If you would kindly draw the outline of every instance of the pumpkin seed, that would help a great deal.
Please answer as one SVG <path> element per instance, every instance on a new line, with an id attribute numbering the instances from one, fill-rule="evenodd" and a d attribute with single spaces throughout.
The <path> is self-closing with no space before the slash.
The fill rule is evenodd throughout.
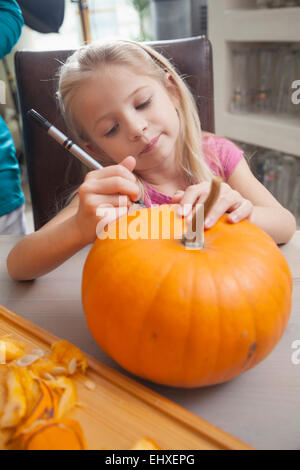
<path id="1" fill-rule="evenodd" d="M 21 357 L 17 360 L 17 365 L 22 366 L 20 367 L 25 367 L 32 364 L 33 363 L 40 358 L 38 355 L 34 354 L 28 354 Z"/>
<path id="2" fill-rule="evenodd" d="M 46 379 L 47 380 L 55 380 L 55 379 L 50 373 L 46 372 L 44 373 L 43 373 L 42 377 Z"/>
<path id="3" fill-rule="evenodd" d="M 85 387 L 90 390 L 93 391 L 96 389 L 96 384 L 93 382 L 89 380 L 86 380 L 84 383 Z"/>
<path id="4" fill-rule="evenodd" d="M 75 373 L 77 366 L 77 362 L 76 358 L 72 358 L 70 362 L 68 368 L 68 370 L 71 376 L 72 375 Z"/>
<path id="5" fill-rule="evenodd" d="M 45 353 L 42 349 L 36 349 L 32 351 L 32 354 L 39 356 L 40 358 L 44 357 Z"/>
<path id="6" fill-rule="evenodd" d="M 61 366 L 56 366 L 58 367 L 54 367 L 50 372 L 55 375 L 64 375 L 67 371 L 67 369 L 65 367 Z"/>

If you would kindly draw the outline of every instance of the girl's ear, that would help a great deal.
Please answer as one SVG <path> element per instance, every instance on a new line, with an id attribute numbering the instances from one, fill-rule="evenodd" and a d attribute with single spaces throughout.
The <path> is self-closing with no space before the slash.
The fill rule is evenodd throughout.
<path id="1" fill-rule="evenodd" d="M 83 146 L 84 148 L 89 154 L 99 157 L 103 156 L 97 147 L 92 144 L 93 143 L 88 142 L 84 142 Z"/>
<path id="2" fill-rule="evenodd" d="M 177 106 L 181 105 L 180 104 L 180 96 L 178 88 L 173 77 L 170 72 L 165 72 L 164 79 L 164 83 L 167 90 L 171 96 L 174 100 L 174 104 Z"/>
<path id="3" fill-rule="evenodd" d="M 84 142 L 83 145 L 84 150 L 92 156 L 96 158 L 97 159 L 99 163 L 106 165 L 115 163 L 112 159 L 99 148 L 94 144 L 90 142 Z"/>
<path id="4" fill-rule="evenodd" d="M 95 150 L 92 144 L 88 142 L 84 142 L 83 144 L 84 150 L 85 150 L 89 153 L 94 153 L 94 149 Z"/>

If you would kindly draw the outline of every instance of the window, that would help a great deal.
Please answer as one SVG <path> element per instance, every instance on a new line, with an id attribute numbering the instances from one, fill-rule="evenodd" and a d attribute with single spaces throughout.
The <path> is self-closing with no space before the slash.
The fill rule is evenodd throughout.
<path id="1" fill-rule="evenodd" d="M 136 39 L 139 34 L 139 16 L 129 0 L 88 0 L 90 28 L 92 40 L 124 38 L 131 39 Z M 70 0 L 65 0 L 65 17 L 59 33 L 42 34 L 24 26 L 21 38 L 18 44 L 19 49 L 41 50 L 74 49 L 81 45 L 83 42 L 78 5 Z"/>

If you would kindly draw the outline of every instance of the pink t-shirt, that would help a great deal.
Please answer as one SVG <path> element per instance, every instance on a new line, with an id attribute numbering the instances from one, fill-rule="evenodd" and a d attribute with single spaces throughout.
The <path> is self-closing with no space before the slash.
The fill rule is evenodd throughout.
<path id="1" fill-rule="evenodd" d="M 203 151 L 206 162 L 216 176 L 222 176 L 220 170 L 210 156 L 211 153 L 218 158 L 222 167 L 226 182 L 243 156 L 243 151 L 236 146 L 233 142 L 225 138 L 212 135 L 205 135 L 203 138 Z M 147 192 L 145 192 L 145 203 L 146 207 L 150 207 L 153 205 L 170 204 L 173 198 L 152 188 L 148 183 L 145 182 Z"/>

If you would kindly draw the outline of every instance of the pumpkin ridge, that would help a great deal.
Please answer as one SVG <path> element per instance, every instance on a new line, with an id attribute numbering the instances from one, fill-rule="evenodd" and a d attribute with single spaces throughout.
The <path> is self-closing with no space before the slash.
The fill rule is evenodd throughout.
<path id="1" fill-rule="evenodd" d="M 212 272 L 211 264 L 213 265 L 215 261 L 221 255 L 215 251 L 214 256 L 209 255 L 210 263 L 207 258 L 206 261 L 203 265 L 202 271 L 204 286 L 208 287 L 209 291 L 209 297 L 203 301 L 202 295 L 203 293 L 203 284 L 196 279 L 195 278 L 194 290 L 193 292 L 196 298 L 201 298 L 201 302 L 197 302 L 197 310 L 195 309 L 195 305 L 193 302 L 193 316 L 195 316 L 197 320 L 197 315 L 205 318 L 206 310 L 206 302 L 209 301 L 214 307 L 213 317 L 210 312 L 209 322 L 204 325 L 202 320 L 201 324 L 197 321 L 192 331 L 201 331 L 201 340 L 204 340 L 210 330 L 210 325 L 213 319 L 219 316 L 219 301 L 214 301 L 216 297 L 216 285 L 211 274 Z M 195 367 L 199 370 L 196 373 L 198 377 L 197 381 L 201 380 L 201 384 L 206 385 L 207 379 L 212 373 L 212 366 L 207 367 L 207 363 L 205 361 L 205 356 L 207 362 L 207 350 L 209 347 L 209 360 L 211 363 L 215 357 L 215 365 L 218 361 L 219 354 L 217 351 L 217 343 L 220 344 L 220 340 L 218 330 L 214 329 L 217 334 L 214 334 L 212 339 L 203 346 L 203 342 L 200 349 L 197 353 L 199 356 L 202 365 L 200 366 L 201 372 L 196 365 Z M 191 383 L 196 380 L 191 370 L 192 377 L 185 383 Z M 195 256 L 194 259 L 195 264 L 197 263 L 197 259 Z M 199 310 L 200 305 L 203 310 Z M 197 269 L 197 274 L 199 273 L 199 269 Z M 208 282 L 208 286 L 206 286 L 207 280 Z M 198 384 L 193 385 L 198 387 Z"/>
<path id="2" fill-rule="evenodd" d="M 283 315 L 282 316 L 279 312 L 277 315 L 277 320 L 279 325 L 277 329 L 279 333 L 277 334 L 275 342 L 273 339 L 273 341 L 276 345 L 279 340 L 280 340 L 285 329 L 285 323 Z M 266 284 L 266 278 L 265 276 L 260 274 L 257 270 L 249 269 L 249 264 L 247 267 L 251 273 L 253 275 L 259 278 L 263 284 Z M 275 294 L 274 296 L 274 290 L 270 284 L 269 285 L 267 285 L 271 288 L 269 289 L 268 293 L 273 300 L 273 302 L 275 307 L 275 309 L 278 304 L 278 300 L 277 299 Z M 256 364 L 252 365 L 251 364 L 255 358 L 255 354 L 253 354 L 251 358 L 251 362 L 247 364 L 247 369 L 244 370 L 248 370 L 251 368 Z M 268 351 L 267 355 L 265 350 L 264 352 L 264 357 L 266 357 L 270 353 L 273 348 L 274 347 L 270 348 L 272 349 L 268 348 Z M 282 274 L 282 270 L 278 268 L 276 276 L 278 276 L 278 274 Z M 247 299 L 248 302 L 251 306 L 251 303 L 250 299 Z M 253 319 L 254 321 L 256 325 L 258 325 L 257 324 L 254 317 Z M 256 326 L 256 331 L 257 333 L 258 329 Z M 273 269 L 275 269 L 275 266 L 272 266 Z"/>
<path id="3" fill-rule="evenodd" d="M 284 272 L 290 282 L 291 278 L 290 277 L 290 270 L 287 262 L 284 256 L 280 251 L 276 243 L 271 239 L 269 235 L 268 235 L 258 227 L 252 224 L 252 232 L 245 232 L 246 238 L 246 243 L 242 242 L 245 240 L 241 237 L 239 248 L 243 248 L 246 250 L 250 251 L 256 255 L 260 254 L 265 257 L 266 252 L 266 248 L 270 248 L 272 250 L 276 249 L 279 251 L 280 257 L 277 257 L 278 261 L 280 261 L 280 264 L 276 265 L 277 271 Z M 264 237 L 263 241 L 264 245 L 262 248 L 260 244 L 255 244 L 255 251 L 252 247 L 251 241 L 256 241 L 256 234 L 253 229 L 257 229 L 263 233 Z M 239 222 L 240 225 L 242 222 Z"/>
<path id="4" fill-rule="evenodd" d="M 81 288 L 82 292 L 82 302 L 84 301 L 86 294 L 87 296 L 88 287 L 86 287 L 91 281 L 95 276 L 98 270 L 98 267 L 93 266 L 93 260 L 100 250 L 107 249 L 107 247 L 103 246 L 107 240 L 99 240 L 99 245 L 97 241 L 96 241 L 94 246 L 93 246 L 86 259 L 86 262 L 84 268 L 84 275 Z M 118 255 L 120 251 L 124 249 L 123 245 L 119 246 L 116 243 L 112 250 L 113 252 L 113 257 Z M 134 243 L 134 240 L 131 240 L 132 244 Z M 109 246 L 112 246 L 111 242 Z"/>
<path id="5" fill-rule="evenodd" d="M 187 352 L 187 348 L 192 330 L 192 321 L 195 314 L 195 310 L 194 309 L 193 314 L 194 315 L 189 315 L 189 326 L 188 331 L 185 342 L 185 345 L 183 349 L 183 356 L 182 371 L 182 375 L 184 379 L 184 382 L 186 382 L 186 376 L 189 371 L 188 372 L 188 368 L 185 367 L 185 359 Z M 189 312 L 191 311 L 192 295 L 194 291 L 197 276 L 196 275 L 196 270 L 195 263 L 196 265 L 195 257 L 193 257 L 193 264 L 192 262 L 193 267 L 193 271 L 194 275 L 192 277 L 193 281 L 192 283 L 192 287 L 190 290 L 190 295 L 188 304 L 189 306 Z"/>
<path id="6" fill-rule="evenodd" d="M 279 333 L 276 339 L 276 344 L 282 336 L 284 332 L 285 328 L 285 323 L 283 315 L 278 314 L 280 323 Z M 285 275 L 283 276 L 287 278 L 288 283 L 290 283 L 290 280 L 288 275 L 286 271 L 284 271 L 278 267 L 277 266 L 272 268 L 275 269 L 275 267 L 277 272 L 276 276 L 278 277 L 278 275 Z M 272 291 L 270 288 L 270 294 L 273 298 L 276 304 L 278 304 L 278 300 L 276 296 L 276 290 L 272 289 Z M 265 278 L 264 281 L 265 283 Z"/>
<path id="7" fill-rule="evenodd" d="M 221 328 L 222 318 L 221 320 L 222 313 L 220 310 L 220 298 L 219 291 L 216 285 L 216 280 L 214 276 L 214 272 L 211 266 L 211 262 L 212 260 L 208 263 L 209 270 L 211 273 L 212 284 L 214 285 L 214 288 L 216 296 L 217 301 L 216 303 L 218 307 L 217 309 L 218 313 L 218 320 L 219 318 L 218 325 L 218 335 L 219 339 L 216 353 L 214 366 L 211 369 L 211 373 L 207 376 L 210 377 L 213 375 L 215 375 L 215 371 L 217 367 L 218 363 L 218 360 L 221 348 Z"/>
<path id="8" fill-rule="evenodd" d="M 143 317 L 140 328 L 139 335 L 137 335 L 137 339 L 139 340 L 136 344 L 134 348 L 134 349 L 136 356 L 136 368 L 139 369 L 139 360 L 140 356 L 139 351 L 141 347 L 141 342 L 142 342 L 141 338 L 142 336 L 141 331 L 142 333 L 145 328 L 146 319 L 147 321 L 152 310 L 152 305 L 160 290 L 161 289 L 157 289 L 154 293 L 153 297 L 150 300 L 144 312 Z M 156 281 L 160 285 L 163 279 L 168 275 L 172 268 L 175 262 L 173 258 L 170 263 L 169 267 L 159 280 Z M 156 252 L 160 250 L 160 246 L 158 244 Z M 153 251 L 152 253 L 148 255 L 153 257 Z"/>
<path id="9" fill-rule="evenodd" d="M 278 316 L 279 318 L 280 323 L 279 334 L 276 340 L 275 344 L 279 341 L 283 334 L 285 330 L 286 323 L 285 318 L 284 316 L 279 314 Z M 270 290 L 270 295 L 274 300 L 276 305 L 277 304 L 278 306 L 278 301 L 276 297 L 276 290 L 274 289 Z M 282 270 L 277 269 L 278 274 L 282 274 Z M 289 313 L 289 316 L 286 318 L 288 319 L 290 315 Z M 265 282 L 265 279 L 262 280 Z M 286 276 L 286 273 L 285 274 Z"/>
<path id="10" fill-rule="evenodd" d="M 228 376 L 228 369 L 224 371 L 222 377 L 216 370 L 218 366 L 220 355 L 222 355 L 222 336 L 220 333 L 221 340 L 220 338 L 219 344 L 218 351 L 216 355 L 216 359 L 215 364 L 211 372 L 212 375 L 217 375 L 218 378 L 214 382 L 214 384 L 221 383 L 229 380 L 234 377 L 225 377 Z M 216 283 L 217 281 L 214 275 L 215 271 L 213 266 L 211 269 L 211 265 L 214 259 L 211 259 L 209 264 L 212 275 L 211 278 L 215 287 L 216 296 L 217 300 L 216 302 L 218 306 L 222 305 L 222 297 L 220 294 L 219 289 Z M 218 310 L 219 314 L 219 331 L 222 331 L 223 329 L 224 320 L 222 312 L 219 306 Z M 223 251 L 219 256 L 221 255 L 223 259 L 227 258 Z M 232 276 L 234 280 L 236 283 L 236 279 Z M 228 356 L 228 352 L 226 352 L 226 356 Z"/>
<path id="11" fill-rule="evenodd" d="M 110 338 L 109 336 L 111 332 L 109 328 L 106 323 L 111 321 L 111 314 L 105 316 L 102 330 L 103 332 L 103 341 L 102 346 L 103 350 L 115 360 L 121 366 L 126 368 L 120 359 L 113 354 L 110 347 L 107 345 L 110 344 Z M 118 250 L 118 254 L 114 257 L 114 261 L 122 266 L 123 260 L 123 256 L 127 257 L 131 250 L 136 251 L 135 248 L 140 245 L 139 250 L 137 250 L 144 254 L 145 253 L 143 240 L 141 245 L 139 244 L 139 240 L 135 240 L 133 244 L 130 244 L 126 253 L 122 250 Z M 149 256 L 153 257 L 155 252 L 155 254 L 160 253 L 161 247 L 161 241 L 157 239 L 157 243 L 155 243 L 155 249 L 151 251 L 151 253 Z M 151 311 L 151 307 L 158 292 L 154 291 L 154 297 L 149 301 L 149 305 L 148 309 Z M 169 257 L 170 261 L 169 266 L 173 265 L 176 260 L 176 257 L 172 257 L 170 253 Z M 132 274 L 133 278 L 135 274 L 135 265 L 131 265 L 130 270 Z M 94 280 L 96 286 L 101 281 L 97 275 Z M 159 275 L 161 270 L 161 262 L 158 268 L 155 269 Z M 144 319 L 141 322 L 142 325 L 140 331 L 145 328 Z M 138 265 L 140 269 L 141 266 L 141 261 L 139 258 Z M 143 262 L 147 262 L 145 256 L 143 258 Z M 135 352 L 135 360 L 139 356 Z M 160 259 L 160 256 L 156 257 L 155 255 L 154 259 Z M 111 259 L 109 259 L 108 263 L 111 264 Z M 137 373 L 132 370 L 131 373 Z M 167 270 L 166 275 L 169 274 Z M 158 279 L 157 281 L 158 285 L 159 283 Z M 128 359 L 125 360 L 128 362 Z M 147 257 L 148 260 L 148 254 Z M 157 267 L 157 261 L 156 264 Z"/>
<path id="12" fill-rule="evenodd" d="M 251 243 L 248 242 L 252 240 L 256 241 L 255 237 L 256 235 L 254 232 L 246 233 L 246 243 L 243 243 L 244 238 L 241 238 L 239 248 L 243 248 L 248 250 L 248 252 L 252 252 L 255 256 L 259 254 L 263 255 L 265 259 L 266 252 L 266 248 L 274 249 L 275 247 L 279 253 L 279 257 L 276 258 L 280 261 L 280 264 L 276 265 L 276 268 L 282 275 L 283 271 L 291 285 L 290 269 L 286 260 L 284 256 L 280 251 L 278 247 L 274 241 L 263 231 L 262 232 L 265 236 L 264 241 L 265 245 L 261 248 L 260 244 L 256 244 L 255 251 L 252 247 Z M 256 226 L 250 228 L 255 228 L 260 229 Z"/>
<path id="13" fill-rule="evenodd" d="M 291 287 L 291 277 L 287 269 L 286 268 L 288 267 L 284 257 L 280 254 L 281 260 L 284 261 L 284 267 L 285 269 L 279 267 L 279 265 L 273 266 L 272 267 L 273 270 L 276 270 L 276 276 L 277 278 L 281 276 L 286 278 L 287 282 Z M 279 319 L 280 327 L 280 331 L 276 341 L 276 344 L 282 336 L 284 332 L 286 324 L 282 315 L 278 315 Z M 271 288 L 269 292 L 274 301 L 276 305 L 278 304 L 278 300 L 276 296 L 276 290 L 272 289 Z M 266 284 L 266 280 L 264 276 L 260 276 L 260 277 L 265 284 Z M 265 251 L 262 249 L 258 249 L 261 253 L 265 254 Z M 253 251 L 253 250 L 249 250 L 253 252 L 255 256 L 257 250 Z M 280 249 L 277 246 L 278 250 Z"/>
<path id="14" fill-rule="evenodd" d="M 278 330 L 279 332 L 276 338 L 275 345 L 279 341 L 283 334 L 285 330 L 285 326 L 286 322 L 285 321 L 285 317 L 281 314 L 279 312 L 277 316 L 279 321 L 278 320 L 279 325 Z M 284 274 L 284 277 L 287 277 L 288 284 L 289 282 L 288 276 L 286 271 L 282 272 L 284 271 L 278 267 L 273 265 L 273 269 L 277 271 L 276 275 L 276 279 L 279 276 Z M 276 296 L 276 289 L 272 289 L 270 285 L 269 295 L 273 298 L 275 305 L 279 305 L 279 301 Z M 266 285 L 266 280 L 264 276 L 259 276 L 262 280 Z"/>
<path id="15" fill-rule="evenodd" d="M 104 327 L 104 333 L 105 331 L 104 340 L 105 350 L 107 351 L 111 349 L 106 345 L 110 342 L 110 341 L 108 337 L 110 333 L 110 329 L 107 325 L 111 315 L 107 315 Z M 117 256 L 124 255 L 123 250 L 118 250 Z M 133 265 L 132 267 L 131 265 L 131 270 L 130 272 L 134 271 Z M 119 362 L 112 356 L 116 362 L 120 363 Z M 129 246 L 131 247 L 133 243 Z M 111 355 L 111 351 L 109 354 Z M 133 240 L 132 242 L 134 242 Z"/>
<path id="16" fill-rule="evenodd" d="M 191 300 L 193 292 L 193 288 L 195 284 L 195 267 L 194 270 L 194 275 L 190 274 L 191 276 L 192 282 L 188 283 L 188 285 L 193 285 L 189 289 L 188 293 L 186 297 L 188 305 L 187 313 L 188 313 L 189 322 L 187 330 L 186 339 L 185 337 L 184 343 L 185 343 L 182 349 L 181 359 L 182 363 L 180 376 L 184 376 L 188 371 L 188 370 L 185 366 L 185 358 L 188 341 L 191 331 L 192 318 L 189 314 L 191 310 Z M 195 258 L 194 253 L 192 257 L 191 255 L 192 263 L 193 268 L 195 264 Z M 176 261 L 181 261 L 177 259 Z M 183 258 L 183 256 L 180 257 Z"/>
<path id="17" fill-rule="evenodd" d="M 244 292 L 240 283 L 240 282 L 232 271 L 230 273 L 232 278 L 236 281 L 236 283 L 239 288 L 239 292 L 242 293 L 246 303 L 250 306 L 250 312 L 254 309 L 251 309 L 252 305 L 249 298 L 247 296 Z M 249 359 L 249 355 L 244 366 L 241 366 L 241 371 L 244 372 L 251 368 L 251 363 L 255 356 L 253 353 Z M 252 343 L 253 346 L 253 344 L 257 345 L 257 327 L 254 315 L 249 315 L 252 319 L 253 329 L 255 335 L 255 339 Z M 237 258 L 236 253 L 237 252 L 233 251 L 233 255 L 231 252 L 231 259 L 227 254 L 227 259 L 232 262 L 232 258 L 238 259 Z"/>
<path id="18" fill-rule="evenodd" d="M 164 281 L 171 272 L 173 269 L 175 265 L 178 260 L 178 257 L 174 257 L 171 261 L 169 268 L 164 274 L 162 278 L 160 278 L 159 284 L 160 286 L 156 291 L 146 311 L 141 324 L 141 333 L 145 328 L 146 320 L 148 320 L 150 313 L 151 315 L 152 310 L 152 306 L 155 300 L 159 294 L 161 288 Z M 141 354 L 138 353 L 143 345 L 143 338 L 142 334 L 138 336 L 139 342 L 137 343 L 136 356 L 137 369 L 141 368 L 140 367 L 140 362 Z M 181 255 L 180 257 L 181 259 L 185 256 Z"/>
<path id="19" fill-rule="evenodd" d="M 224 382 L 228 380 L 228 368 L 226 368 L 225 371 L 223 369 L 222 375 L 221 377 L 218 373 L 218 382 Z M 220 315 L 220 325 L 221 331 L 223 330 L 224 318 L 223 311 Z M 222 295 L 220 295 L 219 289 L 218 291 L 218 299 L 220 299 L 220 303 L 222 306 Z M 226 350 L 226 358 L 228 358 L 229 354 L 228 350 L 227 352 Z M 228 320 L 226 317 L 225 322 L 225 324 Z M 222 356 L 222 349 L 220 349 L 221 353 Z M 232 279 L 232 277 L 230 274 L 230 278 Z M 236 281 L 235 278 L 234 281 Z M 231 368 L 232 370 L 232 365 Z M 229 274 L 228 275 L 229 277 Z"/>
<path id="20" fill-rule="evenodd" d="M 98 268 L 91 280 L 90 278 L 89 284 L 85 289 L 85 293 L 82 297 L 83 308 L 85 308 L 84 302 L 86 297 L 89 296 L 89 291 L 92 290 L 93 286 L 99 282 L 98 279 L 97 273 L 99 273 L 99 268 Z M 102 330 L 104 333 L 103 346 L 103 350 L 107 351 L 107 335 L 108 329 L 106 325 L 106 324 L 108 320 L 108 316 L 106 316 L 105 319 Z M 117 258 L 121 253 L 122 256 L 123 252 L 123 248 L 121 245 L 120 249 L 117 248 L 110 257 L 108 262 L 110 263 Z M 134 243 L 134 240 L 133 239 L 131 245 L 135 244 Z M 101 249 L 105 249 L 102 246 Z M 117 244 L 114 245 L 117 246 Z"/>

